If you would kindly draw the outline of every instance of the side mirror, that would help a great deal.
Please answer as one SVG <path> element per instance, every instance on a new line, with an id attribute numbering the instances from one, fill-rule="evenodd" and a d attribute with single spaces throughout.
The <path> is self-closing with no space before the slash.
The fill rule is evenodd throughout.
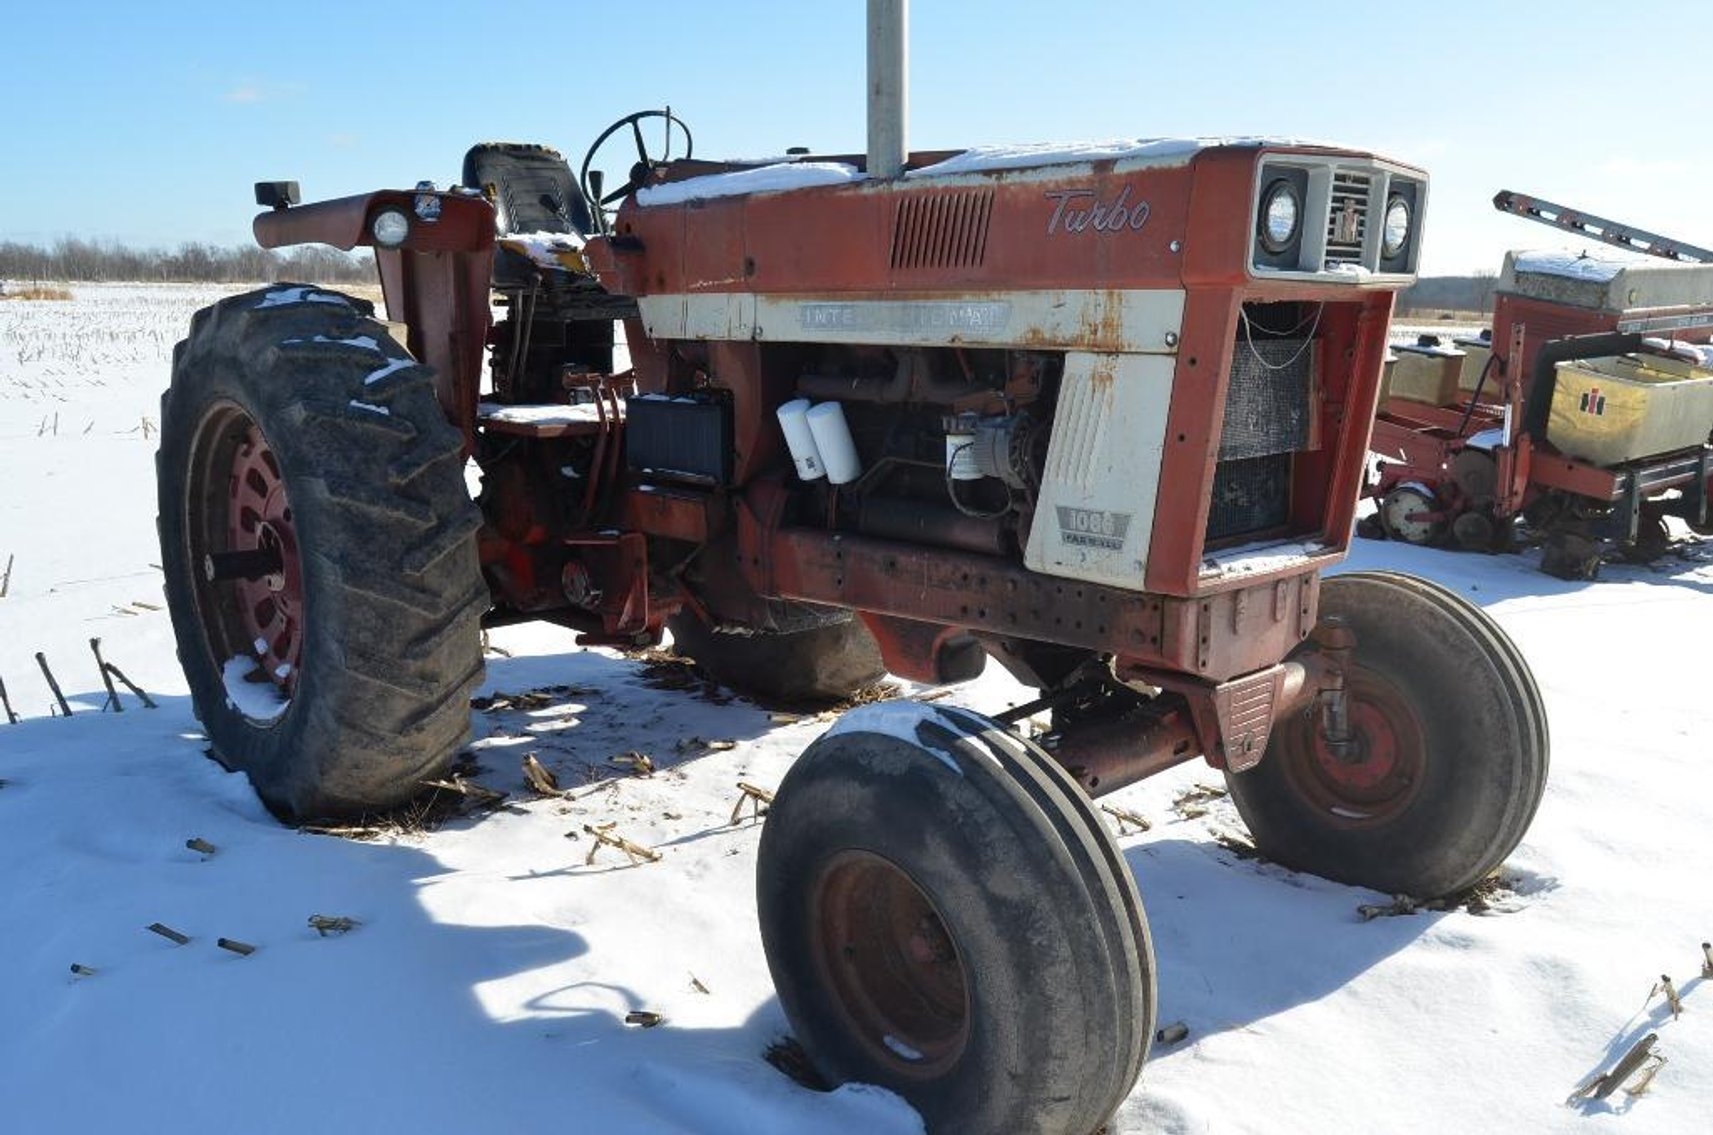
<path id="1" fill-rule="evenodd" d="M 301 201 L 299 185 L 296 181 L 275 181 L 271 182 L 256 182 L 254 187 L 256 205 L 281 211 Z"/>

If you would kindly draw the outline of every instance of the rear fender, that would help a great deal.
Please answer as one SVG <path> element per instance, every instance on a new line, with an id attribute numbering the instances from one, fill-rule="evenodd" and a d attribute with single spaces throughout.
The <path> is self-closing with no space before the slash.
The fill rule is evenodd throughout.
<path id="1" fill-rule="evenodd" d="M 407 325 L 407 345 L 414 358 L 436 370 L 435 389 L 444 413 L 464 436 L 466 454 L 472 450 L 481 365 L 491 319 L 489 290 L 494 252 L 494 208 L 485 198 L 459 193 L 386 190 L 270 211 L 256 216 L 253 227 L 258 244 L 267 249 L 322 242 L 346 251 L 359 246 L 373 247 L 389 320 Z M 377 246 L 370 229 L 376 215 L 389 209 L 401 211 L 411 222 L 405 241 L 393 248 Z"/>

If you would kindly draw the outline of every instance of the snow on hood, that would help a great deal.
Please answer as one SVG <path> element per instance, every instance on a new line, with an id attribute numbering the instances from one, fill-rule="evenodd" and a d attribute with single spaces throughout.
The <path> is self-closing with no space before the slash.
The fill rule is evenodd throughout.
<path id="1" fill-rule="evenodd" d="M 782 162 L 777 164 L 702 176 L 638 190 L 635 196 L 637 204 L 647 206 L 675 204 L 687 201 L 842 184 L 863 179 L 863 175 L 851 164 L 824 162 Z"/>
<path id="2" fill-rule="evenodd" d="M 904 177 L 910 179 L 1114 160 L 1161 167 L 1185 164 L 1202 149 L 1223 146 L 1329 146 L 1325 142 L 1277 137 L 1205 137 L 1189 138 L 1118 139 L 1101 141 L 1018 144 L 973 147 L 936 164 L 905 172 Z M 848 163 L 781 161 L 774 164 L 698 177 L 639 190 L 634 197 L 639 205 L 650 206 L 753 193 L 774 192 L 867 180 L 867 176 Z"/>
<path id="3" fill-rule="evenodd" d="M 906 172 L 906 178 L 926 177 L 1108 160 L 1120 160 L 1163 166 L 1184 164 L 1203 149 L 1224 146 L 1322 146 L 1326 143 L 1298 139 L 1259 137 L 1201 137 L 1195 138 L 1116 139 L 1100 141 L 1045 143 L 974 147 L 937 164 Z"/>

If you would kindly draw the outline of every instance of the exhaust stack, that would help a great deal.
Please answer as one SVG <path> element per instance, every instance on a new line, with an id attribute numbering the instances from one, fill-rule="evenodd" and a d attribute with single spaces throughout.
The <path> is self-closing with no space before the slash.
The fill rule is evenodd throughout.
<path id="1" fill-rule="evenodd" d="M 868 80 L 868 137 L 867 172 L 870 177 L 896 179 L 903 171 L 907 152 L 906 127 L 907 105 L 907 30 L 908 0 L 868 0 L 867 76 Z"/>

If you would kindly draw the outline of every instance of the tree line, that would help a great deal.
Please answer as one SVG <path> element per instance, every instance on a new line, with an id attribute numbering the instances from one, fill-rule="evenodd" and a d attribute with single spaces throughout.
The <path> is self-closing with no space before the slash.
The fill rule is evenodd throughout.
<path id="1" fill-rule="evenodd" d="M 235 283 L 268 282 L 283 279 L 349 283 L 374 281 L 375 271 L 371 256 L 349 254 L 325 245 L 299 246 L 277 251 L 252 246 L 220 247 L 190 241 L 173 250 L 131 248 L 120 244 L 65 238 L 45 247 L 7 241 L 0 242 L 0 280 L 32 282 L 194 282 Z"/>

